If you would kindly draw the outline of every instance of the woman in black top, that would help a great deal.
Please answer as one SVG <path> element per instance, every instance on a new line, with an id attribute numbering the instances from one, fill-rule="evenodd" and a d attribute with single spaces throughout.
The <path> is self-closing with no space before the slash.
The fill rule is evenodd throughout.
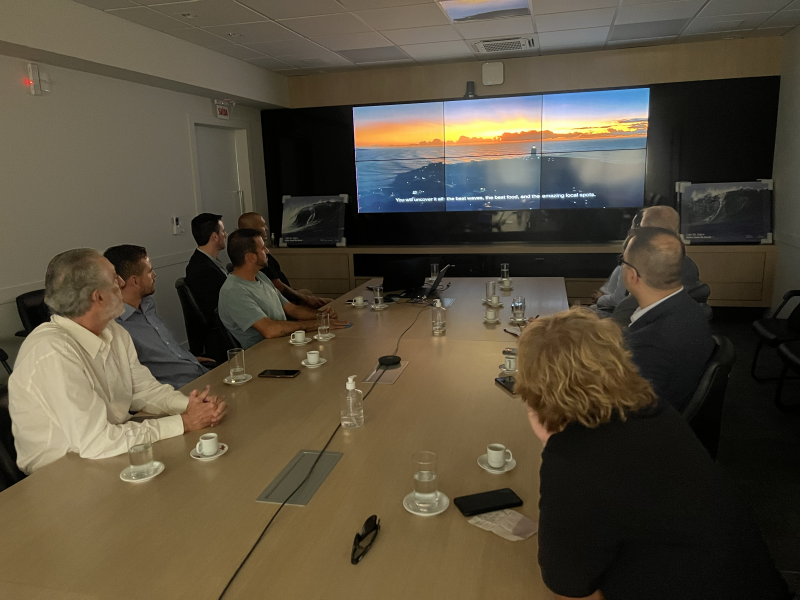
<path id="1" fill-rule="evenodd" d="M 655 600 L 788 600 L 788 588 L 773 564 L 756 525 L 730 493 L 710 457 L 681 416 L 667 404 L 658 401 L 648 382 L 638 374 L 616 324 L 580 308 L 537 320 L 527 327 L 519 342 L 517 389 L 526 403 L 531 426 L 544 445 L 540 477 L 539 560 L 545 584 L 560 598 Z"/>

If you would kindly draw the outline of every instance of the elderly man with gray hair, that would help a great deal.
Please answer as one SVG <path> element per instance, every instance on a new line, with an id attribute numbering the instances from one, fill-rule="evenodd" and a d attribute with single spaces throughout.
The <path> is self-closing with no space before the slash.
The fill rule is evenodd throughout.
<path id="1" fill-rule="evenodd" d="M 209 395 L 209 388 L 192 391 L 188 398 L 168 385 L 160 384 L 139 361 L 130 335 L 114 321 L 124 310 L 119 279 L 112 264 L 94 249 L 75 249 L 57 255 L 47 266 L 45 300 L 54 314 L 50 322 L 40 325 L 27 337 L 20 350 L 9 384 L 9 404 L 19 468 L 29 474 L 72 451 L 84 458 L 98 459 L 126 453 L 125 431 L 134 428 L 148 428 L 156 441 L 216 425 L 225 417 L 227 406 L 222 399 Z M 137 423 L 129 421 L 131 410 L 166 416 Z"/>

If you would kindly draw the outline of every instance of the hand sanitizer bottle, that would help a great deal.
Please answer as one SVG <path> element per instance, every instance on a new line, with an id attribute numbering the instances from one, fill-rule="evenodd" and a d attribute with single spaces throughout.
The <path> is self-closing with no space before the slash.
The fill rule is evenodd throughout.
<path id="1" fill-rule="evenodd" d="M 356 374 L 348 377 L 346 385 L 346 389 L 342 397 L 341 418 L 341 426 L 344 428 L 356 428 L 364 425 L 363 392 L 355 388 L 355 384 Z"/>
<path id="2" fill-rule="evenodd" d="M 446 310 L 442 305 L 441 300 L 437 299 L 434 306 L 432 308 L 432 335 L 439 336 L 446 334 Z"/>

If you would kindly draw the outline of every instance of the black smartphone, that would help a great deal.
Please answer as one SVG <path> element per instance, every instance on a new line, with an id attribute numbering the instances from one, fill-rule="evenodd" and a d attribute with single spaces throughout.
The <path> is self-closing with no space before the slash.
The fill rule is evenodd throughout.
<path id="1" fill-rule="evenodd" d="M 502 377 L 495 378 L 495 381 L 513 395 L 517 395 L 514 390 L 515 382 L 515 378 L 512 376 L 508 376 Z"/>
<path id="2" fill-rule="evenodd" d="M 257 376 L 264 378 L 292 378 L 297 376 L 301 372 L 298 370 L 279 370 L 267 369 L 263 371 Z"/>
<path id="3" fill-rule="evenodd" d="M 464 496 L 458 497 L 454 499 L 454 503 L 463 515 L 468 517 L 494 511 L 522 506 L 523 502 L 509 487 L 497 490 Z"/>

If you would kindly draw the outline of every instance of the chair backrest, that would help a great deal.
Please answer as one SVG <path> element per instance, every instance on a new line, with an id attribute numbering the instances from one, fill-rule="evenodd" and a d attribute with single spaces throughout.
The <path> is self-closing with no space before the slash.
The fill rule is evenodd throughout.
<path id="1" fill-rule="evenodd" d="M 209 325 L 193 294 L 183 278 L 179 278 L 175 283 L 182 309 L 190 350 L 195 356 L 202 356 L 205 352 L 205 342 Z"/>
<path id="2" fill-rule="evenodd" d="M 7 488 L 22 480 L 25 476 L 18 468 L 16 464 L 16 453 L 11 425 L 11 420 L 8 408 L 4 403 L 0 403 L 0 492 Z"/>
<path id="3" fill-rule="evenodd" d="M 16 303 L 20 319 L 24 330 L 17 335 L 28 335 L 39 325 L 50 320 L 50 311 L 44 301 L 45 289 L 41 289 L 25 293 L 16 298 Z"/>
<path id="4" fill-rule="evenodd" d="M 788 321 L 787 325 L 790 331 L 800 332 L 800 303 L 798 303 L 788 317 Z"/>
<path id="5" fill-rule="evenodd" d="M 214 329 L 219 332 L 222 344 L 225 351 L 235 348 L 240 348 L 241 346 L 234 336 L 229 332 L 222 322 L 216 309 L 213 315 L 215 328 Z M 223 362 L 227 360 L 227 355 L 223 361 Z"/>
<path id="6" fill-rule="evenodd" d="M 697 302 L 701 304 L 706 303 L 709 297 L 711 292 L 711 287 L 707 284 L 704 283 L 700 285 L 687 292 L 689 296 Z"/>
<path id="7" fill-rule="evenodd" d="M 723 406 L 729 375 L 736 358 L 735 348 L 730 340 L 723 336 L 714 336 L 716 347 L 706 366 L 705 370 L 688 405 L 683 409 L 682 414 L 701 442 L 712 457 L 716 459 L 720 435 Z"/>
<path id="8" fill-rule="evenodd" d="M 9 356 L 4 350 L 0 348 L 0 362 L 8 373 L 9 375 L 13 372 L 8 362 Z"/>

